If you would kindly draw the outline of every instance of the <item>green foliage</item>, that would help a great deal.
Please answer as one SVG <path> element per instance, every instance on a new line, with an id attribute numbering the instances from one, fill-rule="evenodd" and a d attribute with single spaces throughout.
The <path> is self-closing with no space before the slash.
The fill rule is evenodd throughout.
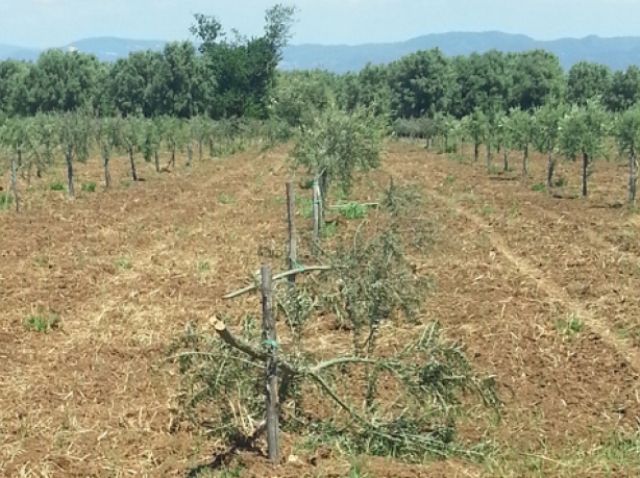
<path id="1" fill-rule="evenodd" d="M 53 191 L 64 191 L 65 187 L 64 188 L 64 184 L 57 182 L 56 183 L 52 183 L 50 186 L 50 190 Z"/>
<path id="2" fill-rule="evenodd" d="M 12 195 L 10 194 L 0 193 L 0 210 L 10 210 L 14 199 Z"/>
<path id="3" fill-rule="evenodd" d="M 312 176 L 320 178 L 320 185 L 325 201 L 330 187 L 335 182 L 346 194 L 351 190 L 355 170 L 366 172 L 379 166 L 383 138 L 385 130 L 380 120 L 364 109 L 358 109 L 352 115 L 339 110 L 330 109 L 317 116 L 310 125 L 305 125 L 301 128 L 294 148 L 291 154 L 295 168 L 303 165 Z"/>
<path id="4" fill-rule="evenodd" d="M 84 192 L 91 192 L 91 193 L 95 192 L 97 185 L 95 182 L 91 181 L 92 182 L 84 183 L 82 184 L 81 189 Z"/>
<path id="5" fill-rule="evenodd" d="M 279 379 L 280 426 L 289 431 L 304 433 L 307 439 L 328 444 L 339 442 L 340 448 L 354 454 L 389 456 L 419 462 L 428 457 L 478 453 L 456 443 L 455 427 L 463 396 L 476 395 L 487 405 L 496 406 L 498 402 L 492 379 L 476 376 L 468 362 L 462 347 L 443 341 L 438 323 L 419 328 L 420 334 L 394 354 L 377 354 L 377 337 L 383 320 L 409 320 L 415 323 L 426 285 L 425 281 L 415 277 L 404 255 L 397 231 L 393 227 L 388 232 L 365 239 L 361 236 L 342 243 L 353 245 L 326 256 L 333 268 L 315 281 L 297 281 L 295 290 L 276 286 L 276 303 L 292 333 L 292 339 L 279 342 Z M 260 323 L 255 317 L 245 316 L 240 331 L 233 333 L 255 352 L 249 355 L 208 333 L 198 332 L 191 325 L 171 348 L 170 354 L 177 363 L 182 377 L 182 385 L 179 397 L 183 416 L 206 428 L 210 433 L 228 443 L 245 443 L 256 433 L 256 426 L 264 418 L 264 361 L 260 358 L 270 345 L 260 343 Z M 321 361 L 304 348 L 303 331 L 314 315 L 332 313 L 347 324 L 353 335 L 353 356 L 341 355 Z M 329 418 L 316 416 L 316 410 L 306 410 L 303 397 L 308 394 L 321 397 L 331 410 Z M 382 400 L 378 388 L 383 382 L 386 390 L 398 390 L 393 406 Z M 364 368 L 364 379 L 357 373 L 356 368 Z M 396 381 L 397 388 L 388 386 L 389 381 Z M 360 398 L 362 392 L 367 397 L 364 404 Z"/>
<path id="6" fill-rule="evenodd" d="M 352 220 L 359 219 L 363 219 L 367 214 L 368 206 L 355 202 L 351 202 L 349 203 L 337 206 L 339 213 L 344 217 Z"/>
<path id="7" fill-rule="evenodd" d="M 40 315 L 29 316 L 24 320 L 23 325 L 26 330 L 33 331 L 40 333 L 47 333 L 59 327 L 59 317 L 56 313 L 44 316 Z"/>

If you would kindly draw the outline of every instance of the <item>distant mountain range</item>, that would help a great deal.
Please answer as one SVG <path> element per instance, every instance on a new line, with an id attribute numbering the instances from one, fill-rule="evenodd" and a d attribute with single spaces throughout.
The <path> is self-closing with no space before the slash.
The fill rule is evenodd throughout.
<path id="1" fill-rule="evenodd" d="M 630 65 L 640 65 L 640 37 L 601 38 L 594 35 L 579 39 L 567 38 L 549 41 L 540 41 L 524 35 L 510 34 L 499 32 L 486 32 L 476 33 L 452 32 L 441 34 L 431 34 L 396 43 L 365 44 L 352 46 L 342 45 L 320 45 L 314 44 L 292 45 L 285 49 L 281 68 L 285 70 L 322 68 L 337 73 L 360 70 L 369 62 L 376 64 L 386 64 L 412 52 L 439 47 L 447 56 L 468 55 L 474 52 L 482 53 L 492 49 L 508 52 L 519 52 L 534 49 L 544 49 L 557 55 L 565 69 L 582 60 L 604 64 L 615 70 L 625 69 Z M 136 40 L 108 37 L 81 40 L 65 46 L 61 50 L 75 50 L 95 54 L 101 61 L 114 61 L 136 50 L 161 50 L 166 42 L 162 40 Z M 37 60 L 40 50 L 0 44 L 0 60 L 11 58 L 30 61 Z"/>

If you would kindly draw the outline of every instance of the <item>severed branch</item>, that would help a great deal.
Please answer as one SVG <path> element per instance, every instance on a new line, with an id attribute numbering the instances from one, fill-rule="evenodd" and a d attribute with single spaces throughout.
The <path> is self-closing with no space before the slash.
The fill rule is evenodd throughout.
<path id="1" fill-rule="evenodd" d="M 342 204 L 329 206 L 329 209 L 336 210 L 346 209 L 352 206 L 353 204 L 357 204 L 358 206 L 367 207 L 377 208 L 379 207 L 379 203 L 350 203 L 346 204 Z"/>
<path id="2" fill-rule="evenodd" d="M 296 367 L 284 360 L 279 359 L 278 364 L 284 371 L 292 375 L 303 375 L 307 376 L 317 383 L 336 403 L 356 420 L 362 424 L 371 426 L 372 424 L 354 410 L 347 404 L 337 396 L 336 392 L 331 387 L 319 374 L 321 370 L 344 363 L 375 363 L 373 360 L 354 357 L 344 357 L 321 363 L 310 369 L 300 369 Z M 221 339 L 230 346 L 246 354 L 256 360 L 266 361 L 269 357 L 269 354 L 260 350 L 244 341 L 234 336 L 228 329 L 223 321 L 218 317 L 213 320 L 214 329 Z"/>
<path id="3" fill-rule="evenodd" d="M 318 271 L 326 271 L 331 270 L 331 266 L 305 266 L 300 269 L 296 269 L 292 270 L 273 276 L 273 282 L 294 276 L 298 274 L 309 272 Z M 255 284 L 239 290 L 226 295 L 222 298 L 226 299 L 230 299 L 238 297 L 252 291 L 260 289 L 260 284 Z"/>

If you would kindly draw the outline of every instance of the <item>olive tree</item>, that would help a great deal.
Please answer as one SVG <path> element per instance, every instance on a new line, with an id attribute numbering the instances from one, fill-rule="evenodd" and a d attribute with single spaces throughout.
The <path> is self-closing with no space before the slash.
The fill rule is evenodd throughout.
<path id="1" fill-rule="evenodd" d="M 73 164 L 75 160 L 85 162 L 89 156 L 89 152 L 92 136 L 92 123 L 90 119 L 76 112 L 68 112 L 60 115 L 57 124 L 57 134 L 58 140 L 64 155 L 67 168 L 68 188 L 68 193 L 70 197 L 75 197 L 74 184 L 74 175 Z"/>
<path id="2" fill-rule="evenodd" d="M 318 181 L 323 198 L 327 197 L 330 186 L 335 182 L 345 193 L 349 193 L 356 170 L 367 171 L 379 167 L 382 144 L 385 133 L 384 121 L 363 108 L 356 108 L 352 114 L 336 109 L 328 109 L 313 119 L 310 124 L 301 127 L 292 155 L 295 167 L 302 165 Z"/>
<path id="3" fill-rule="evenodd" d="M 553 178 L 556 160 L 554 154 L 559 142 L 561 122 L 567 111 L 566 105 L 562 104 L 554 104 L 550 102 L 534 110 L 532 130 L 532 135 L 533 145 L 539 153 L 548 155 L 547 178 L 547 189 L 551 191 L 553 184 Z"/>
<path id="4" fill-rule="evenodd" d="M 637 191 L 638 168 L 637 157 L 638 150 L 640 146 L 640 105 L 636 105 L 618 116 L 615 126 L 615 134 L 618 150 L 622 156 L 624 154 L 628 155 L 629 165 L 629 203 L 634 205 Z"/>
<path id="5" fill-rule="evenodd" d="M 588 100 L 585 107 L 573 107 L 561 122 L 560 147 L 563 153 L 571 160 L 576 160 L 578 156 L 582 158 L 582 197 L 588 197 L 588 179 L 594 162 L 597 157 L 604 154 L 604 142 L 609 129 L 607 114 L 598 100 Z"/>

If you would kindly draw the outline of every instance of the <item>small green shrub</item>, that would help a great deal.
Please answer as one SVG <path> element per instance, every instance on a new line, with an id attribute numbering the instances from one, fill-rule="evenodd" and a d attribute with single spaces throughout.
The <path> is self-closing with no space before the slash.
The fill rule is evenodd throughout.
<path id="1" fill-rule="evenodd" d="M 62 183 L 56 182 L 57 183 L 52 183 L 50 186 L 50 190 L 53 191 L 64 191 L 65 187 Z"/>
<path id="2" fill-rule="evenodd" d="M 352 202 L 344 205 L 339 206 L 339 212 L 344 218 L 353 220 L 358 219 L 364 218 L 367 214 L 367 207 L 359 203 Z"/>
<path id="3" fill-rule="evenodd" d="M 537 183 L 530 187 L 532 191 L 541 192 L 546 192 L 546 185 L 545 185 L 541 183 Z"/>
<path id="4" fill-rule="evenodd" d="M 226 194 L 227 193 L 221 193 L 219 197 L 219 202 L 222 204 L 232 204 L 236 202 L 235 198 Z"/>
<path id="5" fill-rule="evenodd" d="M 0 210 L 5 210 L 10 209 L 13 202 L 13 196 L 9 194 L 0 194 Z"/>
<path id="6" fill-rule="evenodd" d="M 57 314 L 51 314 L 47 316 L 31 316 L 24 320 L 24 326 L 26 330 L 34 331 L 40 333 L 47 333 L 52 330 L 57 328 L 59 324 L 59 318 Z"/>
<path id="7" fill-rule="evenodd" d="M 124 269 L 130 269 L 132 268 L 132 264 L 130 260 L 126 258 L 122 258 L 117 261 L 116 260 L 116 265 L 121 268 Z"/>
<path id="8" fill-rule="evenodd" d="M 86 183 L 82 184 L 81 189 L 84 192 L 91 192 L 91 193 L 95 192 L 97 185 L 95 182 L 88 182 L 90 183 Z"/>

